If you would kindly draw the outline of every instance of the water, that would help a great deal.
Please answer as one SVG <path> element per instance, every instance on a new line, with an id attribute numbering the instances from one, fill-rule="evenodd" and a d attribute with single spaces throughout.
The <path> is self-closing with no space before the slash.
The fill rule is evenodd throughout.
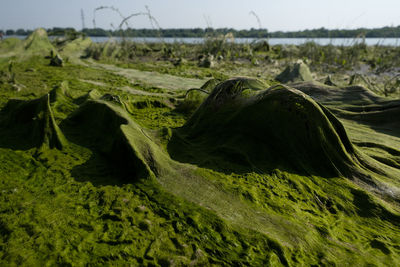
<path id="1" fill-rule="evenodd" d="M 270 38 L 268 41 L 270 45 L 275 45 L 279 44 L 284 45 L 300 45 L 312 41 L 320 45 L 328 45 L 330 44 L 340 46 L 350 46 L 362 42 L 362 39 L 346 38 Z M 196 44 L 200 44 L 204 42 L 204 38 L 162 38 L 162 39 L 155 37 L 128 37 L 125 39 L 133 41 L 147 43 L 158 43 L 162 41 L 166 43 L 177 43 Z M 396 46 L 400 46 L 400 39 L 396 38 L 366 38 L 365 43 L 370 46 L 377 45 Z M 240 44 L 251 43 L 260 40 L 264 40 L 266 39 L 252 38 L 235 38 L 233 42 Z M 91 37 L 92 41 L 96 43 L 106 42 L 111 38 L 107 37 Z M 5 38 L 12 37 L 16 37 L 24 40 L 27 36 L 5 36 Z M 123 39 L 120 37 L 113 37 L 113 39 L 117 41 L 121 41 Z M 53 39 L 57 37 L 51 36 L 50 39 Z"/>
<path id="2" fill-rule="evenodd" d="M 330 44 L 340 46 L 350 46 L 362 42 L 362 39 L 346 38 L 270 38 L 268 41 L 270 45 L 300 45 L 312 41 L 320 45 L 328 45 Z M 396 38 L 366 38 L 365 43 L 370 46 L 377 45 L 400 46 L 400 40 Z M 196 44 L 200 44 L 204 42 L 204 38 L 163 38 L 162 40 L 166 43 L 179 43 Z M 161 42 L 161 38 L 151 37 L 129 37 L 125 39 L 138 42 L 149 43 L 156 43 Z M 239 44 L 252 43 L 260 40 L 264 40 L 266 39 L 254 38 L 235 38 L 234 42 Z M 107 37 L 91 37 L 92 40 L 97 43 L 101 42 L 105 42 L 110 39 Z M 119 42 L 122 39 L 119 37 L 112 37 Z"/>

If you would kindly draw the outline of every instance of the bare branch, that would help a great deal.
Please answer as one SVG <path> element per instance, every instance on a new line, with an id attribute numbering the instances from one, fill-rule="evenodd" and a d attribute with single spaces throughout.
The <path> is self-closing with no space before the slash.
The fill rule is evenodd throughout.
<path id="1" fill-rule="evenodd" d="M 93 27 L 96 28 L 96 22 L 95 18 L 96 16 L 96 12 L 100 11 L 101 10 L 107 9 L 111 10 L 115 12 L 123 19 L 125 18 L 118 8 L 117 8 L 113 6 L 101 6 L 96 8 L 95 8 L 93 12 Z M 124 22 L 126 26 L 127 27 L 129 28 L 130 26 L 127 21 Z"/>
<path id="2" fill-rule="evenodd" d="M 187 90 L 185 94 L 185 99 L 191 91 L 199 91 L 206 94 L 210 94 L 211 93 L 203 89 L 199 88 L 191 88 Z"/>
<path id="3" fill-rule="evenodd" d="M 249 15 L 253 15 L 257 20 L 257 24 L 258 22 L 259 29 L 262 29 L 262 26 L 261 21 L 259 17 L 254 11 L 250 11 L 249 14 Z"/>
<path id="4" fill-rule="evenodd" d="M 148 14 L 141 12 L 136 13 L 132 14 L 127 17 L 123 18 L 123 19 L 120 24 L 118 28 L 121 29 L 124 23 L 128 23 L 126 22 L 133 17 L 142 15 L 146 15 Z"/>

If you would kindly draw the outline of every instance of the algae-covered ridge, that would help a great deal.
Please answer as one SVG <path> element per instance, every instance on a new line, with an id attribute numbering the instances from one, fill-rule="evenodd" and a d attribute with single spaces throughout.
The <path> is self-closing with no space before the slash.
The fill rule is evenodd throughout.
<path id="1" fill-rule="evenodd" d="M 144 56 L 143 63 L 121 67 L 122 61 L 103 60 L 114 53 L 103 54 L 96 60 L 86 58 L 88 52 L 103 52 L 87 38 L 60 39 L 50 43 L 44 30 L 37 30 L 24 41 L 9 39 L 0 42 L 0 71 L 3 75 L 0 81 L 0 263 L 5 266 L 64 265 L 203 266 L 396 266 L 400 261 L 400 189 L 400 129 L 396 124 L 399 100 L 378 95 L 366 87 L 331 82 L 327 85 L 314 80 L 318 74 L 313 73 L 300 61 L 279 70 L 266 79 L 229 74 L 236 63 L 220 62 L 209 70 L 213 77 L 204 82 L 204 69 L 195 62 L 182 60 L 166 73 L 162 62 L 140 53 L 167 53 L 150 45 L 145 52 L 136 45 L 136 57 Z M 109 43 L 107 49 L 122 54 L 130 43 Z M 61 55 L 63 66 L 50 65 L 51 55 Z M 266 50 L 256 50 L 255 55 L 265 56 Z M 252 61 L 248 69 L 259 68 Z"/>

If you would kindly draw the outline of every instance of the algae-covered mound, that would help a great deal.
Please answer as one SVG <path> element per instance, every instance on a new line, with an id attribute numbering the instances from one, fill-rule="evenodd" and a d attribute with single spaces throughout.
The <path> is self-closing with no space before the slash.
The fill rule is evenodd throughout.
<path id="1" fill-rule="evenodd" d="M 27 38 L 23 43 L 23 44 L 25 51 L 33 53 L 48 53 L 51 51 L 55 51 L 55 50 L 54 46 L 50 43 L 46 30 L 40 28 L 36 30 L 29 36 Z"/>
<path id="2" fill-rule="evenodd" d="M 47 33 L 44 29 L 40 28 L 36 30 L 23 41 L 17 38 L 8 38 L 4 40 L 0 41 L 0 52 L 6 53 L 9 52 L 19 53 L 20 55 L 27 54 L 36 54 L 47 55 L 53 52 L 55 54 L 56 50 L 49 40 Z"/>
<path id="3" fill-rule="evenodd" d="M 61 82 L 60 85 L 55 86 L 49 93 L 51 103 L 58 102 L 67 102 L 71 100 L 71 96 L 70 96 L 68 83 L 65 81 L 63 82 Z"/>
<path id="4" fill-rule="evenodd" d="M 62 124 L 68 133 L 68 137 L 74 142 L 94 150 L 109 159 L 117 165 L 120 171 L 127 175 L 133 181 L 141 178 L 154 177 L 160 170 L 157 147 L 141 127 L 131 120 L 125 110 L 109 102 L 98 100 L 89 100 L 84 103 Z"/>
<path id="5" fill-rule="evenodd" d="M 261 84 L 253 80 L 241 78 L 229 80 L 218 85 L 185 125 L 175 133 L 169 147 L 171 154 L 180 160 L 188 160 L 203 166 L 227 170 L 235 168 L 241 169 L 270 171 L 277 168 L 295 171 L 300 173 L 333 176 L 351 176 L 355 165 L 356 158 L 352 146 L 341 124 L 332 114 L 309 97 L 297 90 L 280 85 L 268 89 L 260 88 Z"/>
<path id="6" fill-rule="evenodd" d="M 101 95 L 102 96 L 100 92 L 99 92 L 95 89 L 93 89 L 89 91 L 89 92 L 82 96 L 74 100 L 74 104 L 75 103 L 79 105 L 83 103 L 88 100 L 95 100 L 100 99 Z"/>
<path id="7" fill-rule="evenodd" d="M 399 122 L 400 114 L 400 101 L 389 101 L 383 104 L 377 105 L 372 105 L 363 107 L 351 106 L 344 109 L 334 109 L 335 114 L 341 118 L 350 120 L 355 121 L 362 124 L 368 125 L 373 128 L 382 131 L 391 133 L 397 137 L 400 133 L 400 126 Z"/>
<path id="8" fill-rule="evenodd" d="M 283 72 L 278 75 L 275 79 L 280 82 L 282 83 L 286 83 L 304 81 L 311 81 L 313 80 L 312 75 L 308 67 L 303 61 L 299 60 L 299 61 L 291 65 L 287 66 Z"/>
<path id="9" fill-rule="evenodd" d="M 67 115 L 74 111 L 77 107 L 77 105 L 73 103 L 74 101 L 70 93 L 69 88 L 68 82 L 64 81 L 58 85 L 54 86 L 52 90 L 49 92 L 50 102 L 53 109 L 53 112 L 56 119 L 59 120 L 66 119 Z"/>
<path id="10" fill-rule="evenodd" d="M 82 37 L 80 37 L 76 39 L 68 42 L 61 48 L 62 53 L 65 55 L 71 56 L 76 55 L 74 56 L 79 56 L 92 44 L 92 40 L 88 37 L 84 38 Z"/>
<path id="11" fill-rule="evenodd" d="M 98 60 L 102 58 L 118 58 L 123 51 L 122 47 L 118 45 L 117 40 L 113 38 L 109 38 L 106 43 L 92 43 L 88 44 L 82 56 L 86 58 L 88 57 L 92 57 L 96 60 Z M 137 46 L 136 44 L 131 47 L 133 51 L 136 51 Z M 144 43 L 143 46 L 145 46 Z"/>
<path id="12" fill-rule="evenodd" d="M 207 97 L 215 86 L 221 81 L 217 79 L 211 79 L 206 82 L 199 88 L 192 88 L 185 92 L 185 99 L 180 103 L 178 105 L 176 110 L 179 112 L 186 113 L 191 113 L 195 111 Z"/>
<path id="13" fill-rule="evenodd" d="M 42 97 L 37 99 L 28 101 L 20 100 L 10 100 L 3 109 L 0 116 L 0 140 L 5 143 L 3 145 L 21 149 L 28 149 L 34 147 L 40 147 L 44 145 L 50 148 L 54 148 L 61 149 L 66 146 L 67 142 L 63 134 L 56 123 L 50 103 L 51 95 L 47 94 Z"/>
<path id="14" fill-rule="evenodd" d="M 12 51 L 16 49 L 21 46 L 22 41 L 18 38 L 12 37 L 0 41 L 0 52 L 4 53 Z"/>
<path id="15" fill-rule="evenodd" d="M 313 81 L 307 82 L 300 82 L 292 84 L 290 86 L 301 91 L 310 96 L 316 100 L 323 103 L 337 103 L 339 102 L 349 104 L 353 104 L 366 105 L 378 103 L 383 101 L 383 99 L 370 90 L 364 87 L 360 86 L 335 87 L 326 85 Z"/>
<path id="16" fill-rule="evenodd" d="M 100 97 L 100 100 L 108 101 L 118 105 L 122 105 L 122 102 L 119 96 L 118 95 L 108 94 L 110 93 L 106 94 Z"/>

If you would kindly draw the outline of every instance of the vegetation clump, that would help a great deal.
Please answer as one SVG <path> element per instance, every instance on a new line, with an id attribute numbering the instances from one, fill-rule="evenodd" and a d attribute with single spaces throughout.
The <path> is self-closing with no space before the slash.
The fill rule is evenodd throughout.
<path id="1" fill-rule="evenodd" d="M 209 54 L 205 55 L 201 55 L 199 58 L 199 64 L 198 62 L 199 67 L 210 68 L 214 66 L 215 64 L 214 60 L 214 56 L 212 54 Z"/>
<path id="2" fill-rule="evenodd" d="M 61 67 L 64 65 L 64 62 L 60 55 L 56 54 L 57 55 L 52 56 L 50 60 L 50 66 Z"/>
<path id="3" fill-rule="evenodd" d="M 279 82 L 286 83 L 304 81 L 309 81 L 313 80 L 312 75 L 307 65 L 302 61 L 298 61 L 298 62 L 286 67 L 284 71 L 274 78 Z"/>

